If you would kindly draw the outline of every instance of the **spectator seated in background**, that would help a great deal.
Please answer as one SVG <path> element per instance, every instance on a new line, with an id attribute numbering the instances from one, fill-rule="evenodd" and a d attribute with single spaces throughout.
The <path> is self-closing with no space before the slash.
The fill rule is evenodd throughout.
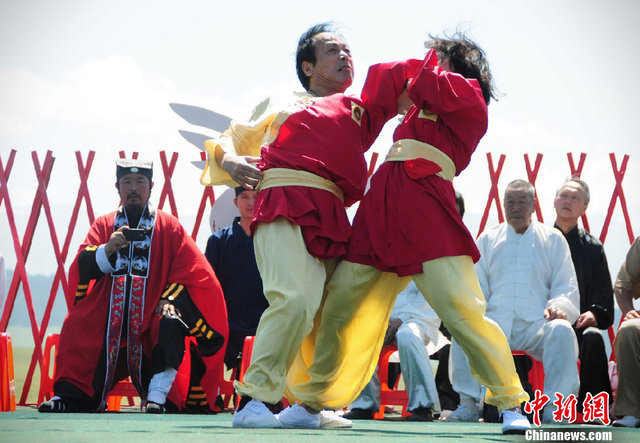
<path id="1" fill-rule="evenodd" d="M 122 204 L 120 209 L 100 217 L 93 223 L 69 271 L 69 286 L 76 289 L 75 299 L 62 327 L 57 355 L 53 397 L 39 406 L 39 412 L 87 412 L 105 410 L 107 396 L 116 383 L 130 376 L 131 381 L 150 413 L 163 413 L 185 350 L 185 336 L 196 336 L 198 351 L 204 359 L 206 370 L 201 384 L 212 405 L 217 395 L 218 375 L 215 369 L 222 365 L 222 352 L 227 334 L 226 308 L 218 281 L 203 255 L 175 217 L 152 208 L 149 201 L 152 184 L 152 163 L 138 160 L 118 160 L 116 171 L 116 184 Z M 187 394 L 186 389 L 179 392 L 172 391 L 170 399 L 180 408 L 184 408 Z"/>
<path id="2" fill-rule="evenodd" d="M 418 289 L 413 281 L 398 295 L 392 310 L 384 345 L 396 343 L 400 359 L 400 365 L 409 399 L 407 410 L 413 414 L 406 419 L 412 421 L 432 421 L 434 413 L 440 413 L 440 405 L 429 356 L 449 342 L 438 329 L 441 322 Z M 380 405 L 380 382 L 376 373 L 369 382 L 344 416 L 350 419 L 372 419 L 374 412 L 378 412 Z"/>
<path id="3" fill-rule="evenodd" d="M 218 230 L 209 238 L 205 252 L 207 258 L 220 282 L 226 303 L 229 328 L 229 338 L 225 356 L 225 363 L 228 369 L 238 368 L 241 362 L 243 344 L 246 336 L 254 336 L 260 317 L 268 304 L 263 292 L 262 281 L 257 267 L 250 228 L 251 220 L 253 216 L 253 203 L 257 192 L 236 186 L 234 204 L 240 212 L 240 216 L 235 218 L 232 225 Z"/>
<path id="4" fill-rule="evenodd" d="M 615 416 L 619 418 L 613 422 L 613 426 L 620 427 L 640 427 L 640 312 L 634 308 L 633 300 L 640 298 L 640 237 L 634 241 L 618 274 L 615 284 L 615 294 L 618 305 L 622 313 L 623 321 L 618 330 L 614 342 L 614 346 L 617 363 L 618 385 L 614 411 Z"/>
<path id="5" fill-rule="evenodd" d="M 531 220 L 534 209 L 535 191 L 531 184 L 522 180 L 516 180 L 508 184 L 504 198 L 504 206 L 507 221 L 482 233 L 477 242 L 482 257 L 475 266 L 487 307 L 486 316 L 502 328 L 512 350 L 520 350 L 543 362 L 545 375 L 544 393 L 554 400 L 556 392 L 566 396 L 577 393 L 579 385 L 577 366 L 578 350 L 576 338 L 571 325 L 578 317 L 578 291 L 575 274 L 567 243 L 558 230 Z M 478 403 L 481 395 L 481 386 L 472 375 L 467 358 L 454 340 L 452 345 L 453 363 L 453 387 L 460 394 L 461 404 L 446 420 L 450 421 L 477 421 L 479 417 Z M 553 409 L 545 408 L 542 421 L 551 422 Z"/>
<path id="6" fill-rule="evenodd" d="M 590 198 L 589 186 L 579 178 L 572 178 L 564 183 L 557 193 L 554 204 L 557 217 L 554 226 L 561 231 L 568 243 L 576 274 L 580 297 L 580 315 L 574 326 L 579 345 L 580 373 L 580 387 L 577 404 L 578 411 L 582 412 L 582 406 L 587 392 L 594 396 L 602 392 L 611 393 L 611 387 L 608 372 L 608 359 L 603 338 L 600 330 L 605 330 L 613 324 L 614 311 L 613 306 L 613 292 L 607 260 L 602 243 L 598 239 L 578 227 L 578 220 L 586 211 Z"/>

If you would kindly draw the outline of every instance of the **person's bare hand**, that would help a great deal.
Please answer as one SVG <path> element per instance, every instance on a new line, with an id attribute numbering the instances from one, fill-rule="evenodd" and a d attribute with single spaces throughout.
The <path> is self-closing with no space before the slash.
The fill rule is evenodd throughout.
<path id="1" fill-rule="evenodd" d="M 223 156 L 220 167 L 227 172 L 235 182 L 246 189 L 254 189 L 262 179 L 263 175 L 261 171 L 254 165 L 261 160 L 260 157 L 244 156 L 237 156 L 227 153 Z"/>
<path id="2" fill-rule="evenodd" d="M 105 246 L 105 252 L 108 258 L 109 257 L 121 248 L 131 243 L 125 239 L 123 231 L 129 227 L 127 226 L 122 226 L 116 231 L 112 233 L 107 244 Z"/>
<path id="3" fill-rule="evenodd" d="M 177 311 L 174 305 L 170 301 L 163 299 L 159 301 L 158 305 L 155 310 L 155 314 L 159 316 L 176 316 Z"/>
<path id="4" fill-rule="evenodd" d="M 590 311 L 585 311 L 585 312 L 581 314 L 576 322 L 575 328 L 580 329 L 592 326 L 597 326 L 597 322 L 594 314 Z"/>
<path id="5" fill-rule="evenodd" d="M 412 79 L 409 79 L 405 87 L 398 97 L 398 114 L 404 114 L 414 105 L 413 101 L 409 97 L 408 88 L 410 84 Z"/>
<path id="6" fill-rule="evenodd" d="M 633 310 L 633 309 L 628 311 L 623 320 L 623 321 L 640 318 L 640 314 L 637 310 Z"/>
<path id="7" fill-rule="evenodd" d="M 556 306 L 547 308 L 543 311 L 543 315 L 546 320 L 549 321 L 556 319 L 566 319 L 566 313 L 565 311 L 562 307 Z"/>

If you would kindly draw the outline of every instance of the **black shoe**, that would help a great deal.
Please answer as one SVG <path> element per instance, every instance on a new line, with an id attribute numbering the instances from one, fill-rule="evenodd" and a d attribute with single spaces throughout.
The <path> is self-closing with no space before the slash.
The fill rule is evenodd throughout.
<path id="1" fill-rule="evenodd" d="M 413 410 L 415 411 L 410 411 L 411 415 L 407 417 L 406 421 L 420 421 L 429 422 L 433 421 L 433 414 L 431 408 L 420 407 Z"/>
<path id="2" fill-rule="evenodd" d="M 501 423 L 502 421 L 500 414 L 499 414 L 496 406 L 487 404 L 485 403 L 483 407 L 483 418 L 485 423 Z"/>
<path id="3" fill-rule="evenodd" d="M 146 413 L 159 414 L 164 414 L 165 412 L 165 405 L 163 404 L 158 404 L 154 402 L 149 401 L 146 405 L 145 411 Z"/>
<path id="4" fill-rule="evenodd" d="M 342 417 L 351 420 L 373 420 L 374 411 L 370 410 L 362 409 L 358 408 L 354 408 L 344 414 Z"/>
<path id="5" fill-rule="evenodd" d="M 69 408 L 67 404 L 64 400 L 60 399 L 50 400 L 42 402 L 38 407 L 38 412 L 62 413 L 69 412 Z"/>

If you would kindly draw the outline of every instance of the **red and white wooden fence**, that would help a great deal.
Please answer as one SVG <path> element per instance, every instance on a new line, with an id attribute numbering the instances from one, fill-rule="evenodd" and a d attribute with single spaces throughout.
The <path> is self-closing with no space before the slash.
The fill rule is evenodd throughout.
<path id="1" fill-rule="evenodd" d="M 95 217 L 88 181 L 96 155 L 95 151 L 89 151 L 84 159 L 80 151 L 75 152 L 77 171 L 80 182 L 70 219 L 56 229 L 49 198 L 47 192 L 55 160 L 52 152 L 48 150 L 42 160 L 36 152 L 30 152 L 37 183 L 33 185 L 36 190 L 24 233 L 20 238 L 10 195 L 10 179 L 18 152 L 13 149 L 5 159 L 0 156 L 0 209 L 1 217 L 5 217 L 13 244 L 16 263 L 0 319 L 0 332 L 6 331 L 20 287 L 22 286 L 32 332 L 34 347 L 19 403 L 25 406 L 36 366 L 41 367 L 43 358 L 42 345 L 59 288 L 67 295 L 75 289 L 68 286 L 65 270 L 73 256 L 68 256 L 72 240 L 84 201 L 84 211 L 90 225 Z M 39 320 L 34 310 L 33 297 L 26 268 L 26 264 L 30 254 L 36 228 L 44 223 L 48 228 L 49 236 L 57 267 L 43 315 Z M 623 182 L 629 159 L 629 155 L 623 155 L 619 168 L 616 154 L 609 155 L 615 183 L 609 206 L 599 238 L 604 244 L 617 203 L 621 208 L 629 241 L 633 242 L 634 236 L 623 188 Z M 488 176 L 490 183 L 486 205 L 479 226 L 478 235 L 485 229 L 492 206 L 496 209 L 498 222 L 504 221 L 498 186 L 507 155 L 500 154 L 495 168 L 492 153 L 487 153 Z M 160 210 L 168 202 L 170 212 L 178 218 L 178 209 L 172 185 L 172 180 L 179 156 L 175 151 L 169 158 L 164 150 L 159 155 L 162 173 L 164 180 L 157 205 Z M 212 206 L 216 198 L 212 187 L 202 187 L 195 180 L 192 189 L 201 194 L 191 235 L 195 240 L 198 235 L 207 207 Z M 532 168 L 528 153 L 523 155 L 528 179 L 534 186 L 543 160 L 543 154 L 537 154 Z M 567 153 L 569 176 L 581 176 L 587 155 L 582 153 L 576 168 L 572 153 Z M 374 170 L 378 155 L 374 152 L 368 169 L 371 174 Z M 536 213 L 538 220 L 543 221 L 540 205 L 536 203 Z M 61 244 L 58 229 L 67 229 Z M 586 214 L 582 220 L 585 229 L 590 230 Z M 120 158 L 125 158 L 125 151 L 119 151 Z M 201 152 L 201 160 L 205 160 L 205 153 Z M 133 153 L 131 158 L 137 158 L 139 154 Z M 67 296 L 66 300 L 72 300 L 73 296 Z"/>

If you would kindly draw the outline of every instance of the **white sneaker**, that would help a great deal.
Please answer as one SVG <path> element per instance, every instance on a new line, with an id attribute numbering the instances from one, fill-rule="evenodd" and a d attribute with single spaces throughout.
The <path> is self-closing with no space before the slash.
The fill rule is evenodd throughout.
<path id="1" fill-rule="evenodd" d="M 350 420 L 340 416 L 334 411 L 328 410 L 324 410 L 320 412 L 321 418 L 320 428 L 352 428 L 353 422 Z"/>
<path id="2" fill-rule="evenodd" d="M 522 415 L 518 407 L 513 409 L 502 411 L 501 415 L 503 424 L 502 425 L 502 434 L 525 434 L 525 432 L 531 428 L 531 426 L 526 416 Z"/>
<path id="3" fill-rule="evenodd" d="M 472 410 L 468 408 L 463 404 L 460 404 L 455 411 L 454 411 L 443 421 L 458 422 L 477 422 L 480 417 L 478 409 Z"/>
<path id="4" fill-rule="evenodd" d="M 269 410 L 263 402 L 253 399 L 247 403 L 242 410 L 235 412 L 233 416 L 232 425 L 235 428 L 278 428 L 282 427 L 275 415 Z"/>
<path id="5" fill-rule="evenodd" d="M 625 416 L 619 419 L 617 419 L 613 422 L 613 426 L 616 427 L 622 427 L 635 428 L 640 427 L 640 419 L 630 415 L 625 415 Z"/>
<path id="6" fill-rule="evenodd" d="M 288 428 L 297 428 L 316 429 L 320 428 L 322 420 L 322 416 L 320 413 L 314 414 L 310 413 L 303 407 L 296 403 L 296 404 L 288 406 L 288 407 L 278 414 L 277 418 L 283 427 Z"/>

